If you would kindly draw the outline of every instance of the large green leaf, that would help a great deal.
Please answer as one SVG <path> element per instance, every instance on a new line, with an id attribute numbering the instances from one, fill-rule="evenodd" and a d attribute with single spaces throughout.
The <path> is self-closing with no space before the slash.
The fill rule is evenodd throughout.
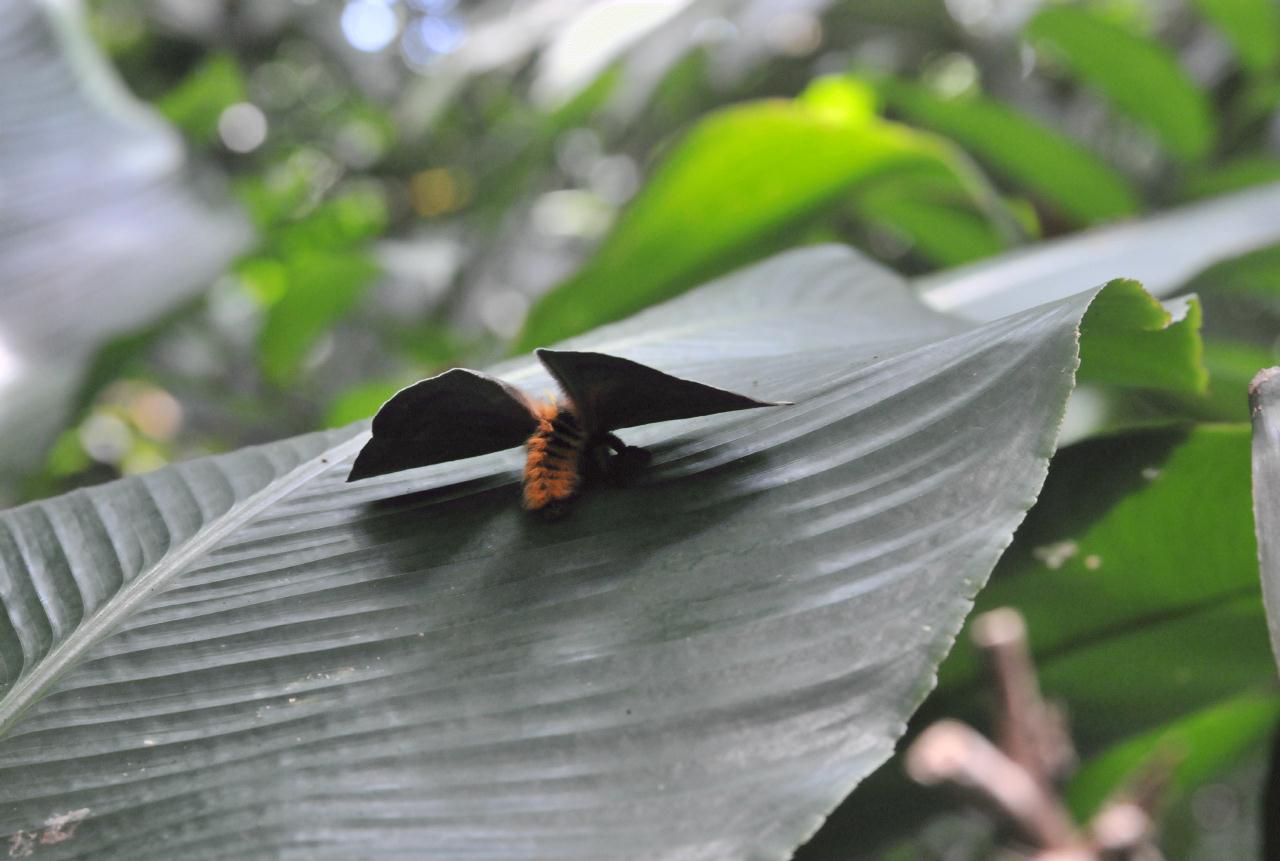
<path id="1" fill-rule="evenodd" d="M 998 102 L 978 95 L 947 99 L 918 84 L 902 80 L 884 79 L 875 84 L 889 106 L 911 121 L 951 137 L 1001 173 L 1036 194 L 1076 222 L 1086 223 L 1129 215 L 1139 210 L 1138 196 L 1128 181 L 1118 172 L 1076 142 Z"/>
<path id="2" fill-rule="evenodd" d="M 1144 431 L 1089 441 L 1060 451 L 1038 505 L 1020 529 L 1017 540 L 1001 562 L 999 573 L 982 597 L 980 607 L 1015 606 L 1025 613 L 1037 653 L 1047 658 L 1069 651 L 1074 644 L 1091 644 L 1107 633 L 1152 628 L 1247 597 L 1256 601 L 1257 579 L 1249 494 L 1249 451 L 1247 427 L 1240 425 L 1207 425 L 1190 430 Z M 973 651 L 966 645 L 947 666 L 950 686 L 974 684 Z M 1252 642 L 1238 630 L 1231 633 L 1239 648 L 1251 647 Z M 1183 662 L 1170 667 L 1194 683 Z M 1137 680 L 1115 695 L 1132 696 Z M 1253 665 L 1244 651 L 1234 664 Z M 1158 540 L 1135 540 L 1135 536 L 1159 536 Z M 1076 607 L 1076 613 L 1062 613 L 1062 606 Z"/>
<path id="3" fill-rule="evenodd" d="M 1025 615 L 1045 695 L 1067 705 L 1073 731 L 1086 759 L 1113 746 L 1158 737 L 1228 700 L 1265 690 L 1275 677 L 1258 590 L 1249 496 L 1249 437 L 1245 425 L 1225 425 L 1176 430 L 1130 432 L 1066 447 L 1056 454 L 1040 496 L 977 602 L 977 610 L 1013 605 Z M 905 820 L 914 831 L 944 800 L 909 785 L 900 768 L 889 767 L 848 802 L 818 837 L 829 848 L 860 834 L 868 847 L 895 836 Z M 975 651 L 963 635 L 941 669 L 939 688 L 916 717 L 919 727 L 939 717 L 961 717 L 981 726 L 990 726 L 990 700 Z M 1189 751 L 1188 770 L 1178 777 L 1188 788 L 1197 775 L 1227 767 L 1239 746 L 1225 743 L 1214 748 Z"/>
<path id="4" fill-rule="evenodd" d="M 1263 596 L 1271 633 L 1272 649 L 1280 662 L 1280 548 L 1276 545 L 1280 537 L 1280 375 L 1274 367 L 1260 373 L 1250 388 L 1250 400 L 1253 419 L 1253 495 Z"/>
<path id="5" fill-rule="evenodd" d="M 15 495 L 7 484 L 40 462 L 41 441 L 52 437 L 80 374 L 97 346 L 176 305 L 204 286 L 248 239 L 248 229 L 236 213 L 197 198 L 183 175 L 182 147 L 175 133 L 128 95 L 89 41 L 76 4 L 17 0 L 6 5 L 0 35 L 0 172 L 3 184 L 0 224 L 0 501 Z"/>
<path id="6" fill-rule="evenodd" d="M 1027 25 L 1026 34 L 1037 46 L 1048 50 L 1065 63 L 1076 77 L 1102 93 L 1117 109 L 1149 128 L 1172 155 L 1188 160 L 1203 160 L 1212 146 L 1216 131 L 1208 99 L 1164 45 L 1124 28 L 1081 5 L 1061 4 L 1044 7 Z"/>
<path id="7" fill-rule="evenodd" d="M 517 348 L 531 349 L 616 319 L 673 296 L 707 278 L 795 243 L 795 231 L 844 198 L 860 183 L 908 166 L 931 167 L 959 176 L 967 186 L 977 181 L 945 143 L 924 133 L 877 118 L 869 91 L 847 78 L 829 78 L 817 81 L 798 99 L 753 102 L 720 110 L 699 121 L 664 157 L 640 193 L 596 252 L 572 278 L 553 289 L 532 308 Z"/>
<path id="8" fill-rule="evenodd" d="M 0 514 L 0 662 L 6 679 L 0 713 L 0 834 L 40 840 L 77 820 L 73 838 L 39 847 L 47 858 L 378 857 L 568 858 L 787 857 L 851 788 L 888 756 L 978 590 L 1041 485 L 1077 360 L 1078 325 L 1096 290 L 987 324 L 969 324 L 926 310 L 897 278 L 836 247 L 791 252 L 569 344 L 626 356 L 678 375 L 797 405 L 636 429 L 627 440 L 654 448 L 654 467 L 635 487 L 589 494 L 567 522 L 532 522 L 518 508 L 512 452 L 347 485 L 346 468 L 367 434 L 358 426 L 168 468 Z M 497 372 L 535 392 L 551 382 L 524 359 Z"/>

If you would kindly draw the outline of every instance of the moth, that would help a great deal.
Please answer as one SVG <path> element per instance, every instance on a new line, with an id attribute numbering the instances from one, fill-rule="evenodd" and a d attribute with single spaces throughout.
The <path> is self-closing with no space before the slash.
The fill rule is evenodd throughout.
<path id="1" fill-rule="evenodd" d="M 562 389 L 563 398 L 539 400 L 503 381 L 478 371 L 455 368 L 400 390 L 379 409 L 372 422 L 372 437 L 358 454 L 347 480 L 353 481 L 524 445 L 527 453 L 523 479 L 523 507 L 548 518 L 562 516 L 589 480 L 599 477 L 624 479 L 649 460 L 649 451 L 623 443 L 613 432 L 620 429 L 669 420 L 787 404 L 761 400 L 670 375 L 630 360 L 599 353 L 538 349 L 535 354 Z"/>

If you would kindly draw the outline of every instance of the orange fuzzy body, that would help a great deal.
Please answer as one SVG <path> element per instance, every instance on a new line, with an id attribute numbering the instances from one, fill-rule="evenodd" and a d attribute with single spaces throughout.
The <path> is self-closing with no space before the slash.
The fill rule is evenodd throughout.
<path id="1" fill-rule="evenodd" d="M 527 457 L 523 483 L 523 498 L 525 508 L 531 511 L 558 514 L 563 505 L 575 496 L 580 488 L 585 444 L 585 435 L 574 412 L 569 408 L 545 402 L 530 405 L 539 425 L 526 442 Z"/>

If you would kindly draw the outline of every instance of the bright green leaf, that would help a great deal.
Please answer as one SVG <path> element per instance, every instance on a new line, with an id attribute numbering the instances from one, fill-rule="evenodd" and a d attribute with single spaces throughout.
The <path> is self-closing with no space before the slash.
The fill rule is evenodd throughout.
<path id="1" fill-rule="evenodd" d="M 314 343 L 353 307 L 380 270 L 367 254 L 355 249 L 335 252 L 318 250 L 299 252 L 285 260 L 285 269 L 288 274 L 288 287 L 281 298 L 270 306 L 259 339 L 259 354 L 263 370 L 268 379 L 279 386 L 286 386 L 293 380 Z"/>
<path id="2" fill-rule="evenodd" d="M 1255 74 L 1264 74 L 1275 69 L 1280 59 L 1280 5 L 1273 0 L 1192 0 L 1199 11 L 1219 29 L 1234 48 L 1243 66 Z"/>
<path id="3" fill-rule="evenodd" d="M 975 95 L 947 99 L 920 85 L 901 80 L 883 79 L 875 84 L 889 106 L 909 120 L 952 138 L 995 170 L 1046 201 L 1078 223 L 1089 223 L 1131 215 L 1139 210 L 1140 201 L 1130 181 L 1076 142 L 996 101 Z"/>
<path id="4" fill-rule="evenodd" d="M 1215 129 L 1209 101 L 1164 45 L 1110 22 L 1080 5 L 1061 4 L 1044 8 L 1028 23 L 1025 36 L 1063 62 L 1079 80 L 1101 92 L 1118 110 L 1149 128 L 1172 155 L 1187 161 L 1204 160 L 1213 146 Z"/>
<path id="5" fill-rule="evenodd" d="M 365 382 L 345 390 L 331 403 L 324 419 L 325 426 L 331 428 L 340 428 L 361 420 L 371 418 L 386 401 L 399 390 L 414 381 L 403 379 L 380 379 Z"/>
<path id="6" fill-rule="evenodd" d="M 353 245 L 380 235 L 386 225 L 388 216 L 386 202 L 380 191 L 371 186 L 358 186 L 343 191 L 325 201 L 301 219 L 280 225 L 270 235 L 271 245 L 288 253 L 305 253 L 318 249 L 330 251 Z"/>
<path id="7" fill-rule="evenodd" d="M 218 137 L 218 122 L 224 109 L 247 99 L 244 81 L 235 58 L 227 54 L 212 54 L 197 67 L 179 84 L 157 102 L 157 107 L 167 118 L 192 138 L 204 143 L 215 142 Z"/>
<path id="8" fill-rule="evenodd" d="M 618 318 L 675 295 L 703 279 L 794 242 L 797 230 L 847 195 L 858 184 L 904 166 L 942 163 L 952 169 L 947 147 L 925 134 L 875 118 L 867 91 L 846 78 L 819 79 L 801 99 L 749 103 L 720 110 L 701 120 L 671 149 L 603 243 L 577 274 L 545 295 L 531 311 L 516 349 L 530 349 Z"/>
<path id="9" fill-rule="evenodd" d="M 1204 392 L 1208 383 L 1208 374 L 1202 363 L 1202 347 L 1200 338 L 1201 316 L 1199 302 L 1193 298 L 1180 302 L 1163 304 L 1145 292 L 1139 283 L 1129 280 L 1117 280 L 1111 284 L 1112 289 L 1099 297 L 1087 314 L 1082 329 L 1081 354 L 1082 358 L 1081 381 L 1095 382 L 1196 394 Z"/>

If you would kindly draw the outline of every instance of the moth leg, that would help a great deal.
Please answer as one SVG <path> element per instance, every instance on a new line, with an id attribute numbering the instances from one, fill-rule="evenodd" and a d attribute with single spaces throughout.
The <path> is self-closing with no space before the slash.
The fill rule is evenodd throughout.
<path id="1" fill-rule="evenodd" d="M 608 456 L 605 468 L 605 476 L 612 483 L 620 485 L 630 482 L 642 468 L 648 464 L 652 455 L 648 450 L 640 447 L 627 445 L 613 433 L 605 433 L 602 438 L 602 449 L 606 447 L 616 453 L 612 456 Z"/>

